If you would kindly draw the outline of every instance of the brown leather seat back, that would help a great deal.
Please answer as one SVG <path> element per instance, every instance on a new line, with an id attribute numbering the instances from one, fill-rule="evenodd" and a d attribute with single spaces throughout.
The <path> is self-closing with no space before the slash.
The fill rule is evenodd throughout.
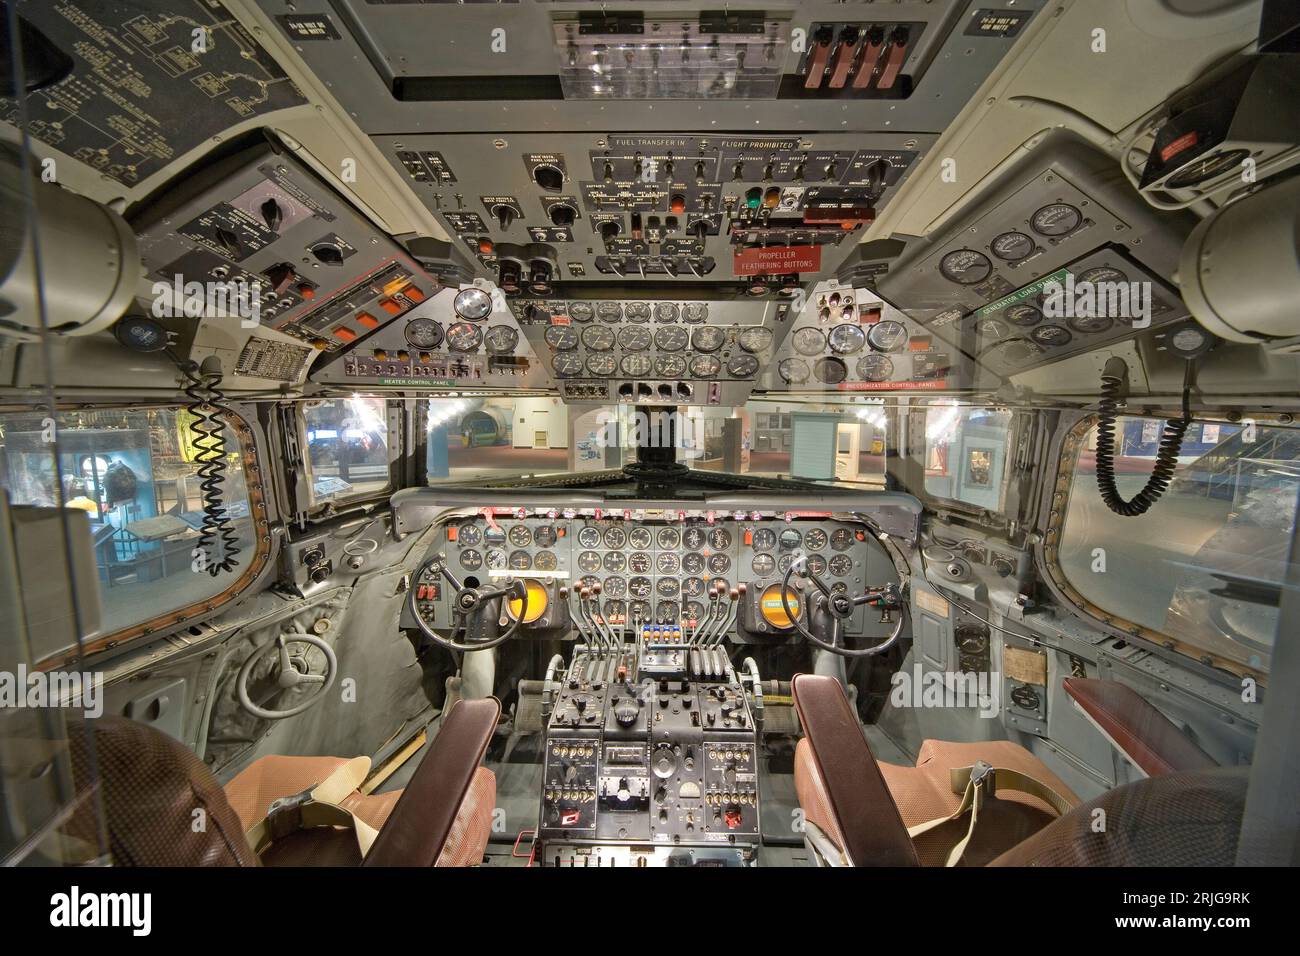
<path id="1" fill-rule="evenodd" d="M 66 827 L 70 835 L 99 846 L 92 788 L 98 780 L 112 863 L 121 866 L 255 866 L 258 862 L 246 840 L 242 826 L 214 775 L 193 752 L 171 737 L 147 725 L 121 717 L 105 716 L 69 727 L 70 759 L 78 797 L 88 797 Z M 86 729 L 93 733 L 94 754 L 92 759 Z"/>
<path id="2" fill-rule="evenodd" d="M 918 866 L 915 849 L 870 749 L 839 682 L 830 676 L 799 674 L 792 683 L 794 701 L 805 737 L 796 753 L 796 787 L 805 818 L 817 824 L 837 844 L 853 866 Z"/>
<path id="3" fill-rule="evenodd" d="M 436 864 L 451 834 L 457 817 L 468 796 L 499 719 L 501 706 L 495 698 L 461 700 L 447 713 L 431 746 L 385 823 L 365 859 L 364 866 L 397 866 L 428 867 Z"/>

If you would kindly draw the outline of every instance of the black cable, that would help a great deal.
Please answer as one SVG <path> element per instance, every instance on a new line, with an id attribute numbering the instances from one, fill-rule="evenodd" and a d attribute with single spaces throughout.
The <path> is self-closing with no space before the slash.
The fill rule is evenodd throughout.
<path id="1" fill-rule="evenodd" d="M 1153 470 L 1146 484 L 1131 500 L 1125 501 L 1117 489 L 1114 462 L 1115 428 L 1119 403 L 1126 391 L 1127 368 L 1122 359 L 1111 358 L 1103 371 L 1097 431 L 1096 463 L 1095 467 L 1099 494 L 1109 509 L 1119 515 L 1130 517 L 1139 516 L 1147 512 L 1163 494 L 1173 480 L 1184 436 L 1191 423 L 1189 406 L 1192 365 L 1188 361 L 1184 379 L 1181 419 L 1166 420 L 1156 455 Z"/>
<path id="2" fill-rule="evenodd" d="M 242 550 L 238 545 L 238 535 L 231 523 L 223 501 L 227 467 L 226 459 L 225 416 L 230 410 L 224 405 L 225 397 L 219 388 L 223 377 L 219 367 L 197 367 L 192 363 L 177 363 L 190 384 L 183 390 L 192 401 L 185 409 L 192 416 L 187 425 L 195 455 L 202 499 L 203 520 L 196 549 L 204 555 L 204 567 L 212 577 L 233 570 L 238 564 L 236 557 Z M 218 538 L 221 543 L 221 560 L 214 559 L 213 548 Z"/>

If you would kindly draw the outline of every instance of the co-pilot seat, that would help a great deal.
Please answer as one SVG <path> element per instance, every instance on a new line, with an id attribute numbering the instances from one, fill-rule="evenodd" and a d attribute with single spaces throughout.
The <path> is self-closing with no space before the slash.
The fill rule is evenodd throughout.
<path id="1" fill-rule="evenodd" d="M 332 865 L 351 866 L 363 863 L 356 836 L 350 829 L 326 827 L 298 829 L 274 841 L 258 860 L 246 836 L 275 801 L 313 788 L 349 761 L 343 758 L 267 756 L 253 762 L 223 788 L 196 755 L 174 739 L 146 725 L 123 718 L 104 717 L 85 724 L 94 732 L 93 760 L 80 727 L 69 733 L 74 777 L 81 792 L 98 779 L 112 862 L 117 865 L 178 866 Z M 405 790 L 367 796 L 355 790 L 338 803 L 378 832 L 363 861 L 366 866 L 466 866 L 481 862 L 490 835 L 495 797 L 495 776 L 480 764 L 500 718 L 500 703 L 493 698 L 459 701 L 449 712 Z M 89 845 L 97 845 L 93 814 L 75 814 L 68 831 Z"/>

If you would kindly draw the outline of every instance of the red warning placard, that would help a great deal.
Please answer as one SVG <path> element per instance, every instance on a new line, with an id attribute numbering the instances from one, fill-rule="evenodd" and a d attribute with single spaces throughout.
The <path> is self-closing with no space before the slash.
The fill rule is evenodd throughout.
<path id="1" fill-rule="evenodd" d="M 821 268 L 821 248 L 817 246 L 772 246 L 744 249 L 733 255 L 733 272 L 738 275 L 778 274 L 812 272 L 818 272 Z"/>

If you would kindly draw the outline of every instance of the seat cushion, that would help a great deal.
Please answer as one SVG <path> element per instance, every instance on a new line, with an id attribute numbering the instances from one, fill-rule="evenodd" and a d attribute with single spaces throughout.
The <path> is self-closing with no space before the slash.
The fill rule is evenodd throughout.
<path id="1" fill-rule="evenodd" d="M 272 803 L 278 799 L 300 793 L 322 782 L 336 770 L 348 762 L 347 758 L 327 756 L 319 757 L 268 755 L 257 759 L 224 785 L 225 793 L 246 831 L 265 818 Z"/>
<path id="2" fill-rule="evenodd" d="M 479 767 L 475 773 L 435 865 L 439 867 L 453 867 L 477 865 L 482 862 L 491 833 L 496 797 L 495 775 L 490 769 Z"/>
<path id="3" fill-rule="evenodd" d="M 1079 798 L 1038 759 L 1022 746 L 1009 741 L 989 741 L 966 743 L 929 740 L 923 742 L 914 767 L 880 763 L 879 767 L 907 828 L 953 813 L 961 803 L 961 794 L 952 792 L 949 773 L 952 768 L 969 767 L 980 759 L 994 766 L 1015 770 L 1042 782 L 1076 805 Z M 981 866 L 1039 830 L 1056 818 L 1056 812 L 1040 799 L 1019 792 L 1003 790 L 982 808 L 978 828 L 962 859 L 962 866 Z M 943 866 L 950 849 L 965 835 L 970 822 L 967 816 L 916 837 L 916 852 L 923 866 Z"/>

